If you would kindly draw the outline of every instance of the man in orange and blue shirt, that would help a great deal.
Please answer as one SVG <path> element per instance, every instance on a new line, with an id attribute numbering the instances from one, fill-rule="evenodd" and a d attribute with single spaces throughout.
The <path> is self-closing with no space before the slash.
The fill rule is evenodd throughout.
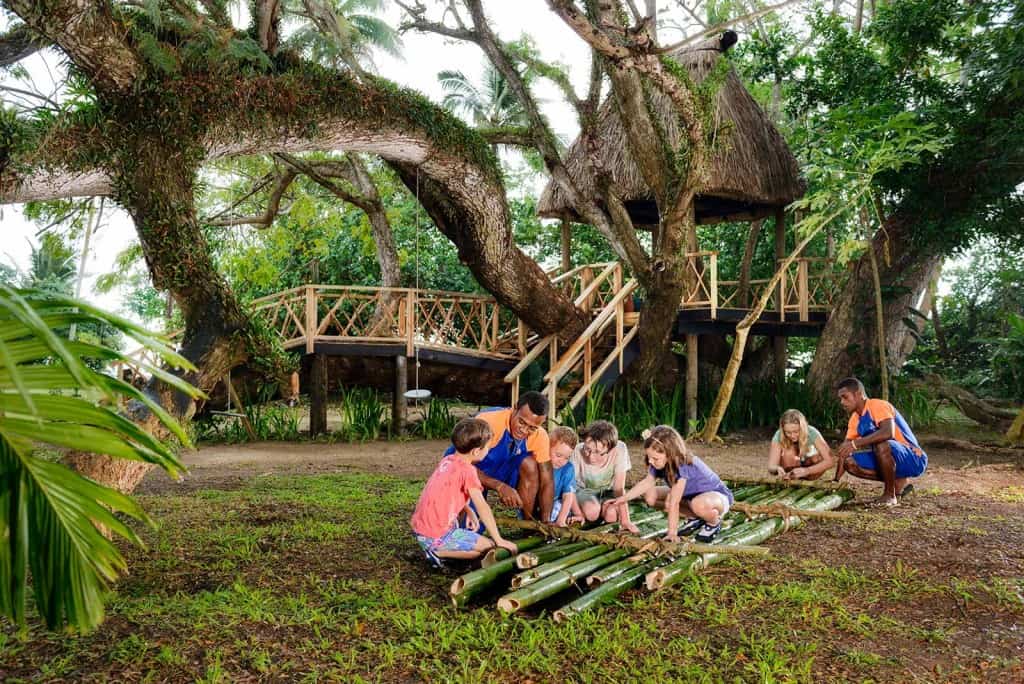
<path id="1" fill-rule="evenodd" d="M 863 384 L 856 378 L 846 378 L 836 385 L 841 406 L 850 414 L 846 439 L 839 448 L 836 480 L 840 479 L 845 471 L 859 478 L 884 482 L 884 490 L 875 504 L 885 506 L 898 506 L 898 497 L 910 491 L 912 486 L 907 484 L 908 479 L 922 475 L 927 467 L 927 455 L 921 448 L 909 426 L 900 413 L 888 401 L 868 398 Z"/>
<path id="2" fill-rule="evenodd" d="M 527 392 L 522 395 L 514 408 L 485 410 L 475 417 L 490 425 L 492 436 L 487 445 L 487 456 L 475 464 L 483 488 L 495 490 L 502 504 L 522 511 L 524 517 L 548 521 L 552 510 L 554 495 L 553 469 L 550 460 L 550 444 L 548 434 L 543 427 L 548 411 L 548 398 L 537 392 Z"/>

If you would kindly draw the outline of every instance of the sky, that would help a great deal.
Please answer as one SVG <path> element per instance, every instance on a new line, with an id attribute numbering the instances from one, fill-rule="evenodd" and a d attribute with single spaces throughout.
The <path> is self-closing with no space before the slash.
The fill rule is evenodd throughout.
<path id="1" fill-rule="evenodd" d="M 491 0 L 484 3 L 493 27 L 504 40 L 514 40 L 524 33 L 531 35 L 543 59 L 569 65 L 569 73 L 579 92 L 584 92 L 589 74 L 589 51 L 583 42 L 547 8 L 546 0 Z M 479 80 L 485 61 L 482 51 L 475 45 L 411 31 L 403 35 L 403 58 L 398 58 L 379 52 L 373 57 L 378 73 L 396 82 L 420 90 L 433 100 L 440 103 L 444 93 L 436 77 L 439 71 L 447 69 L 461 70 L 475 82 Z M 83 297 L 105 308 L 122 313 L 118 292 L 100 296 L 92 290 L 97 276 L 112 270 L 115 256 L 134 241 L 134 226 L 125 212 L 108 201 L 104 220 L 92 241 L 87 262 Z M 32 244 L 37 243 L 36 226 L 23 218 L 21 205 L 0 206 L 0 261 L 23 270 L 27 267 Z M 555 87 L 542 79 L 537 85 L 537 94 L 555 132 L 566 141 L 572 140 L 578 131 L 574 114 Z M 53 84 L 61 72 L 61 57 L 53 51 L 44 51 L 22 62 L 38 86 L 49 95 Z M 384 17 L 392 25 L 400 24 L 402 11 L 393 4 Z M 0 74 L 0 84 L 22 86 L 7 75 Z M 235 25 L 244 25 L 246 20 L 242 14 L 236 14 Z M 245 3 L 236 3 L 237 13 L 245 13 Z M 5 27 L 5 19 L 0 16 L 0 31 Z M 440 16 L 435 13 L 431 18 L 437 20 Z"/>

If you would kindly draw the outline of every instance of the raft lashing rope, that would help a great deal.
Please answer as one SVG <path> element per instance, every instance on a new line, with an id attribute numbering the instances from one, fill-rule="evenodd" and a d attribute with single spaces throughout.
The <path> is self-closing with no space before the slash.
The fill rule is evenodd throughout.
<path id="1" fill-rule="evenodd" d="M 534 535 L 515 539 L 521 551 L 515 556 L 489 559 L 489 565 L 460 576 L 452 584 L 448 593 L 456 607 L 466 606 L 475 598 L 509 588 L 497 601 L 498 610 L 511 614 L 563 593 L 570 599 L 552 615 L 559 623 L 619 596 L 628 589 L 640 586 L 656 592 L 731 555 L 767 554 L 767 548 L 757 546 L 771 537 L 801 525 L 807 518 L 822 517 L 821 512 L 835 510 L 855 496 L 850 489 L 813 487 L 789 483 L 732 482 L 735 499 L 743 504 L 735 507 L 723 519 L 723 529 L 709 545 L 686 542 L 671 544 L 658 541 L 667 531 L 667 515 L 644 506 L 631 503 L 631 519 L 641 529 L 638 536 L 621 537 L 623 543 L 616 543 L 614 534 L 620 530 L 618 524 L 607 524 L 586 530 L 569 530 L 531 523 L 499 520 L 499 526 L 536 529 Z"/>

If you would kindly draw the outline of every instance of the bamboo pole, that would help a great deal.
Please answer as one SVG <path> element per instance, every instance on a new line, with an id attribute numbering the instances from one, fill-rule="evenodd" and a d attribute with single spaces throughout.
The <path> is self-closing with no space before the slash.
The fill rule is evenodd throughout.
<path id="1" fill-rule="evenodd" d="M 648 574 L 644 582 L 649 590 L 657 590 L 678 582 L 684 575 L 720 561 L 727 555 L 722 553 L 724 546 L 702 556 L 695 554 L 681 558 Z M 716 541 L 713 545 L 717 546 L 733 539 L 741 543 L 758 544 L 779 532 L 795 528 L 803 523 L 803 518 L 796 516 L 778 516 L 752 522 L 749 530 Z M 805 511 L 821 511 L 837 508 L 854 496 L 849 490 L 818 494 L 813 497 L 805 497 Z"/>
<path id="2" fill-rule="evenodd" d="M 559 528 L 535 521 L 501 517 L 496 520 L 499 526 L 541 531 L 551 536 L 589 541 L 594 544 L 600 544 L 630 548 L 640 551 L 655 551 L 663 554 L 680 555 L 691 552 L 704 553 L 711 551 L 720 551 L 720 549 L 712 549 L 709 544 L 703 544 L 695 542 L 661 542 L 614 534 L 589 532 L 567 528 Z M 770 554 L 770 549 L 759 546 L 736 545 L 729 548 L 727 554 L 764 556 Z"/>
<path id="3" fill-rule="evenodd" d="M 846 483 L 827 481 L 813 481 L 809 480 L 793 481 L 783 481 L 776 478 L 745 478 L 741 479 L 731 479 L 725 480 L 730 487 L 736 486 L 737 487 L 751 485 L 765 485 L 772 487 L 783 489 L 790 489 L 797 488 L 823 490 L 833 491 L 850 489 Z"/>
<path id="4" fill-rule="evenodd" d="M 508 550 L 498 547 L 494 547 L 485 554 L 481 560 L 481 567 L 486 568 L 492 566 L 497 562 L 511 557 L 512 555 Z M 520 555 L 524 552 L 542 545 L 546 542 L 546 538 L 542 536 L 532 536 L 513 540 L 516 544 Z"/>
<path id="5" fill-rule="evenodd" d="M 497 603 L 498 609 L 505 613 L 512 613 L 541 601 L 577 583 L 595 570 L 619 559 L 627 553 L 623 548 L 613 550 L 560 570 L 554 574 L 534 583 L 502 596 Z"/>
<path id="6" fill-rule="evenodd" d="M 648 573 L 667 561 L 663 558 L 654 558 L 626 569 L 616 576 L 610 577 L 598 586 L 555 612 L 552 616 L 556 622 L 561 623 L 602 603 L 610 601 L 627 589 L 633 586 Z M 589 582 L 593 575 L 587 578 Z"/>

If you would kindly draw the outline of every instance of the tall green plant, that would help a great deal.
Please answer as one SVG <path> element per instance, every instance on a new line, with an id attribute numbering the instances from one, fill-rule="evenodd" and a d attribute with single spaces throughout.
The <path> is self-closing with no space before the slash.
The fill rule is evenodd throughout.
<path id="1" fill-rule="evenodd" d="M 345 391 L 342 398 L 342 413 L 343 425 L 342 429 L 345 439 L 359 441 L 376 440 L 380 436 L 384 423 L 385 407 L 380 393 L 371 388 L 361 388 L 355 387 Z"/>
<path id="2" fill-rule="evenodd" d="M 168 364 L 192 370 L 189 362 L 137 325 L 81 302 L 51 293 L 16 290 L 0 284 L 0 612 L 19 624 L 25 623 L 28 577 L 31 572 L 34 601 L 48 628 L 56 628 L 66 624 L 84 631 L 95 627 L 103 618 L 103 598 L 107 587 L 127 566 L 115 545 L 97 526 L 140 546 L 142 541 L 117 513 L 148 522 L 146 514 L 130 497 L 86 479 L 67 467 L 39 456 L 36 445 L 43 444 L 153 463 L 176 477 L 184 468 L 170 447 L 111 409 L 121 397 L 141 402 L 184 444 L 190 443 L 183 429 L 155 401 L 127 383 L 89 368 L 81 359 L 124 360 L 124 356 L 114 349 L 86 342 L 67 342 L 52 331 L 73 324 L 108 324 L 157 353 Z M 143 369 L 192 398 L 200 392 L 168 372 L 150 365 Z"/>

